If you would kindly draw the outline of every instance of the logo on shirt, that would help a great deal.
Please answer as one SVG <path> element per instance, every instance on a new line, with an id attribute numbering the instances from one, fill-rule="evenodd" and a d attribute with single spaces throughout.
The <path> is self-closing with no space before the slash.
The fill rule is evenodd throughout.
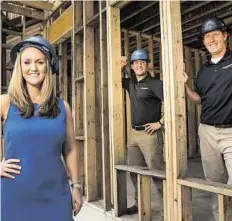
<path id="1" fill-rule="evenodd" d="M 232 66 L 232 64 L 230 64 L 221 68 L 226 69 Z"/>
<path id="2" fill-rule="evenodd" d="M 150 88 L 143 87 L 139 88 L 143 90 L 148 90 Z"/>

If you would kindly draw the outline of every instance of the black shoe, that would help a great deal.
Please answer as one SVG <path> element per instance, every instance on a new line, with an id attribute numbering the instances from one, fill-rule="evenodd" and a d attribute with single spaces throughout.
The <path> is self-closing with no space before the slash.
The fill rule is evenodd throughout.
<path id="1" fill-rule="evenodd" d="M 136 205 L 132 205 L 134 206 L 127 208 L 127 212 L 129 215 L 138 213 L 138 207 Z"/>

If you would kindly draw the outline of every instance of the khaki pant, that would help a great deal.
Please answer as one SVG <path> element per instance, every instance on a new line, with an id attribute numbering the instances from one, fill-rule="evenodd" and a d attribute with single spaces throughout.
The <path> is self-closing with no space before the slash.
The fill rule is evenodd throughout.
<path id="1" fill-rule="evenodd" d="M 137 131 L 133 129 L 130 134 L 127 146 L 128 146 L 128 165 L 135 166 L 146 166 L 150 169 L 153 169 L 164 170 L 163 149 L 163 135 L 161 130 L 156 131 L 152 135 L 148 135 L 145 131 Z M 153 179 L 156 188 L 159 195 L 160 203 L 160 205 L 162 205 L 161 201 L 163 191 L 162 190 L 162 180 L 158 179 Z M 131 179 L 135 188 L 135 197 L 134 197 L 136 206 L 138 203 L 138 195 L 137 182 L 137 178 L 136 174 L 132 173 L 131 174 Z"/>
<path id="2" fill-rule="evenodd" d="M 223 183 L 225 184 L 232 185 L 232 128 L 216 128 L 216 127 L 203 124 L 200 124 L 199 129 L 200 146 L 201 152 L 202 161 L 205 178 L 210 181 Z M 218 210 L 218 202 L 217 195 L 213 194 L 212 201 L 213 210 L 215 221 L 219 221 Z"/>

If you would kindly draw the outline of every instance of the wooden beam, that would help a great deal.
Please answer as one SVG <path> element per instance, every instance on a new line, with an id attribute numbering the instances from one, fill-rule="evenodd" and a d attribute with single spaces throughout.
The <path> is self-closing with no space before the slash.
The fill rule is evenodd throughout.
<path id="1" fill-rule="evenodd" d="M 2 32 L 6 34 L 11 35 L 21 36 L 22 34 L 22 32 L 16 31 L 15 31 L 8 29 L 3 28 L 2 31 Z"/>
<path id="2" fill-rule="evenodd" d="M 183 64 L 183 50 L 182 45 L 181 24 L 180 1 L 160 1 L 160 14 L 161 32 L 162 54 L 163 63 L 162 65 L 163 71 L 164 93 L 165 133 L 165 146 L 167 190 L 167 214 L 166 221 L 174 221 L 181 220 L 181 214 L 178 214 L 179 203 L 178 199 L 179 197 L 178 193 L 177 178 L 186 176 L 187 172 L 187 160 L 186 143 L 187 145 L 186 137 L 185 92 L 184 84 L 182 76 Z M 186 196 L 186 200 L 190 199 L 190 196 Z"/>
<path id="3" fill-rule="evenodd" d="M 131 166 L 125 165 L 121 164 L 123 165 L 118 164 L 120 165 L 115 165 L 115 168 L 118 170 L 126 171 L 129 172 L 143 175 L 150 176 L 156 178 L 162 179 L 166 179 L 165 172 L 160 170 L 148 169 L 147 167 Z"/>
<path id="4" fill-rule="evenodd" d="M 107 34 L 106 13 L 102 15 L 102 1 L 99 1 L 99 16 L 100 38 L 100 60 L 101 80 L 100 84 L 101 90 L 101 119 L 102 147 L 102 157 L 103 179 L 103 196 L 104 210 L 108 212 L 111 208 L 111 179 L 110 160 L 110 156 L 109 133 L 109 121 L 108 98 L 108 77 L 107 72 L 108 74 L 107 51 Z"/>
<path id="5" fill-rule="evenodd" d="M 92 27 L 86 26 L 86 20 L 93 16 L 94 13 L 93 8 L 93 1 L 83 1 L 83 11 L 84 41 L 84 68 L 83 70 L 85 79 L 84 84 L 84 119 L 85 135 L 86 139 L 85 144 L 85 166 L 86 182 L 87 200 L 88 202 L 93 201 L 97 199 L 97 182 L 96 159 L 96 130 L 95 107 L 95 81 L 94 68 L 95 64 L 94 55 L 94 28 Z"/>
<path id="6" fill-rule="evenodd" d="M 114 196 L 114 204 L 115 216 L 118 217 L 127 213 L 127 184 L 127 179 L 126 172 L 115 169 L 114 176 L 116 177 L 114 178 L 115 184 L 115 191 L 116 189 Z"/>
<path id="7" fill-rule="evenodd" d="M 116 164 L 121 164 L 125 162 L 125 150 L 124 133 L 123 114 L 122 85 L 122 81 L 120 73 L 121 71 L 121 65 L 120 61 L 121 55 L 121 45 L 120 14 L 120 9 L 108 6 L 107 9 L 108 45 L 108 52 L 109 52 L 108 56 L 109 60 L 108 64 L 109 64 L 108 69 L 109 105 L 110 132 L 110 141 L 112 150 L 113 162 L 113 166 Z M 115 196 L 117 193 L 117 188 L 113 186 Z M 118 203 L 114 198 L 114 206 Z M 114 173 L 114 180 L 116 176 Z M 106 3 L 109 4 L 109 2 Z"/>
<path id="8" fill-rule="evenodd" d="M 67 64 L 67 44 L 68 43 L 64 42 L 59 45 L 59 89 L 61 93 L 61 98 L 67 101 L 68 99 L 68 87 L 67 89 L 68 80 L 67 73 L 68 75 Z"/>
<path id="9" fill-rule="evenodd" d="M 17 6 L 13 4 L 11 4 L 3 3 L 2 1 L 1 5 L 1 9 L 2 11 L 11 12 L 15 14 L 23 15 L 27 17 L 34 18 L 39 20 L 43 20 L 45 19 L 45 15 L 44 12 L 38 11 L 39 10 L 34 10 L 30 9 Z"/>
<path id="10" fill-rule="evenodd" d="M 188 156 L 191 157 L 195 157 L 196 155 L 196 149 L 197 145 L 196 138 L 197 135 L 196 134 L 197 129 L 196 128 L 196 108 L 194 103 L 188 99 L 187 100 L 187 111 L 188 139 Z M 194 87 L 194 80 L 193 65 L 191 52 L 191 48 L 187 47 L 184 48 L 185 56 L 185 69 L 188 74 L 189 77 L 188 84 L 189 87 L 192 88 Z"/>
<path id="11" fill-rule="evenodd" d="M 141 33 L 138 33 L 136 36 L 137 49 L 141 49 L 142 46 L 141 41 Z"/>
<path id="12" fill-rule="evenodd" d="M 218 194 L 222 194 L 223 195 L 232 197 L 232 187 L 228 185 L 220 183 L 207 181 L 202 179 L 196 178 L 186 178 L 184 179 L 178 179 L 178 184 L 188 187 L 205 191 Z"/>
<path id="13" fill-rule="evenodd" d="M 53 25 L 48 26 L 48 39 L 52 44 L 56 44 L 60 43 L 71 36 L 72 27 L 73 17 L 73 9 L 72 5 L 62 13 L 52 24 Z"/>
<path id="14" fill-rule="evenodd" d="M 153 39 L 151 36 L 148 40 L 148 49 L 150 62 L 149 64 L 150 70 L 149 70 L 151 74 L 154 78 L 155 74 L 154 67 L 154 61 L 153 46 Z"/>
<path id="15" fill-rule="evenodd" d="M 151 178 L 148 176 L 146 176 L 138 174 L 137 176 L 138 180 L 138 215 L 139 221 L 151 221 L 151 182 Z"/>
<path id="16" fill-rule="evenodd" d="M 27 6 L 34 8 L 43 10 L 52 11 L 53 7 L 54 7 L 53 3 L 49 2 L 41 1 L 17 1 L 17 4 L 19 4 Z M 14 3 L 16 3 L 15 1 Z"/>
<path id="17" fill-rule="evenodd" d="M 191 188 L 180 185 L 178 185 L 178 202 L 179 200 L 178 209 L 178 214 L 182 214 L 182 218 L 179 217 L 179 221 L 193 221 L 192 204 L 192 190 Z M 182 209 L 183 208 L 185 209 Z"/>

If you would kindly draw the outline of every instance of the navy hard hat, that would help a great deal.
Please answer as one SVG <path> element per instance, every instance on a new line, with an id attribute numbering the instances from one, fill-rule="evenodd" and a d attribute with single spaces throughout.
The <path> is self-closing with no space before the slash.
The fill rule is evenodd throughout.
<path id="1" fill-rule="evenodd" d="M 210 32 L 210 31 L 219 30 L 226 32 L 227 32 L 227 28 L 223 20 L 215 16 L 211 16 L 207 18 L 203 21 L 203 22 L 200 29 L 199 37 L 202 38 L 204 34 Z"/>
<path id="2" fill-rule="evenodd" d="M 13 64 L 14 64 L 17 57 L 17 53 L 21 52 L 24 49 L 28 47 L 33 47 L 38 49 L 45 54 L 49 61 L 51 65 L 52 72 L 53 74 L 58 72 L 59 64 L 59 62 L 58 57 L 57 57 L 55 52 L 50 44 L 43 36 L 39 35 L 35 36 L 33 36 L 26 39 L 15 45 L 12 49 L 10 53 L 11 60 Z"/>
<path id="3" fill-rule="evenodd" d="M 138 49 L 134 51 L 131 55 L 131 62 L 138 60 L 144 60 L 148 62 L 150 61 L 149 56 L 148 58 L 148 53 L 143 49 Z"/>

